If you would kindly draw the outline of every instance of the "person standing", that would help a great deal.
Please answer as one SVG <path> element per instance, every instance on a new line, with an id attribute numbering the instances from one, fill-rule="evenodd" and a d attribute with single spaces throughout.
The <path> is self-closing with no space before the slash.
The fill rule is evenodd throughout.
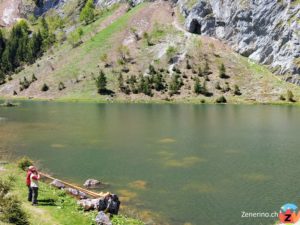
<path id="1" fill-rule="evenodd" d="M 30 183 L 31 183 L 30 178 L 30 177 L 32 173 L 33 168 L 34 170 L 34 166 L 29 166 L 28 170 L 27 171 L 26 180 L 26 184 L 28 188 L 28 201 L 31 202 L 32 200 L 32 191 Z"/>
<path id="2" fill-rule="evenodd" d="M 32 192 L 32 205 L 36 206 L 38 203 L 38 199 L 37 201 L 38 195 L 38 191 L 39 187 L 38 180 L 40 179 L 40 175 L 36 169 L 35 167 L 32 171 L 32 172 L 30 176 L 30 185 Z"/>

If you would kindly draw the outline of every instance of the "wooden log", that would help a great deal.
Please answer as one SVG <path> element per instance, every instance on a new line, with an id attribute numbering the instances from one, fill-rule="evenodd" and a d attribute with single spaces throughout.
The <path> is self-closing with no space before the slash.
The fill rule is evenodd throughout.
<path id="1" fill-rule="evenodd" d="M 97 193 L 86 189 L 70 183 L 57 179 L 47 174 L 43 173 L 40 172 L 40 175 L 47 178 L 51 180 L 57 180 L 65 185 L 78 190 L 85 193 L 90 196 L 95 198 L 99 198 L 107 196 L 107 195 L 111 193 L 110 192 L 106 192 L 106 193 L 103 192 Z"/>

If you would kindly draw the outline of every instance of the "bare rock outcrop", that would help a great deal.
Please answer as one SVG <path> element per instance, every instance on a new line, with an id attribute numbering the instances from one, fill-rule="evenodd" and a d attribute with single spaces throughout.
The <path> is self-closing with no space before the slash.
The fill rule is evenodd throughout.
<path id="1" fill-rule="evenodd" d="M 185 26 L 188 31 L 198 34 L 212 36 L 225 41 L 232 46 L 235 51 L 261 64 L 269 65 L 276 74 L 286 75 L 287 81 L 300 85 L 300 22 L 300 5 L 298 1 L 292 0 L 284 0 L 280 1 L 274 0 L 248 0 L 244 1 L 236 0 L 200 0 L 192 6 L 188 7 L 188 1 L 184 0 L 179 0 L 177 3 L 180 7 L 182 13 L 186 18 Z"/>

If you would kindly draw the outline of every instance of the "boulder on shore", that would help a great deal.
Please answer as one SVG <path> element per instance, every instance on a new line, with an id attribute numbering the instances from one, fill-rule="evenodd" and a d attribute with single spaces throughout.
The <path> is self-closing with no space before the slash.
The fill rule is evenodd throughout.
<path id="1" fill-rule="evenodd" d="M 77 204 L 81 206 L 85 211 L 97 209 L 97 206 L 98 208 L 100 198 L 95 198 L 97 199 L 83 199 L 78 201 Z"/>
<path id="2" fill-rule="evenodd" d="M 61 182 L 58 180 L 56 179 L 54 180 L 49 184 L 60 189 L 66 188 L 65 187 L 65 185 Z"/>
<path id="3" fill-rule="evenodd" d="M 75 196 L 81 199 L 86 199 L 88 198 L 87 194 L 86 194 L 83 192 L 73 188 L 66 188 L 66 191 L 74 196 Z"/>
<path id="4" fill-rule="evenodd" d="M 107 215 L 102 211 L 100 211 L 96 217 L 95 221 L 97 225 L 112 225 L 112 223 Z"/>
<path id="5" fill-rule="evenodd" d="M 84 187 L 89 188 L 100 188 L 103 184 L 103 183 L 95 179 L 89 179 L 85 181 L 84 186 Z"/>

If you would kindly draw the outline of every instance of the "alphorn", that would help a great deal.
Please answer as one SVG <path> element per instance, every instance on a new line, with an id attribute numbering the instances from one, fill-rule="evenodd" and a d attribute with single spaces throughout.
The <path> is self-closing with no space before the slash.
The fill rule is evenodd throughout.
<path id="1" fill-rule="evenodd" d="M 103 192 L 97 193 L 86 189 L 70 183 L 57 179 L 47 174 L 43 173 L 40 172 L 40 175 L 47 178 L 51 180 L 56 180 L 65 185 L 78 190 L 90 196 L 97 198 L 104 197 L 108 195 L 109 194 L 111 193 L 107 192 L 105 193 Z"/>

